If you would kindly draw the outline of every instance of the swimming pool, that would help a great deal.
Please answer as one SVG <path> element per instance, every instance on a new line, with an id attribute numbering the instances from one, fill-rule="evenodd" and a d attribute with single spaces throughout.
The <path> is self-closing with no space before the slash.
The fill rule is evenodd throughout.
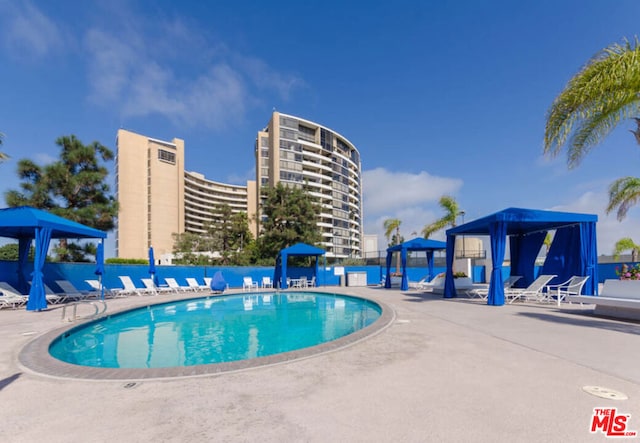
<path id="1" fill-rule="evenodd" d="M 199 366 L 260 358 L 312 347 L 347 336 L 372 324 L 380 317 L 382 310 L 379 305 L 369 300 L 348 296 L 304 291 L 298 292 L 252 294 L 194 299 L 148 306 L 114 315 L 71 329 L 53 340 L 49 349 L 51 356 L 69 364 L 100 368 L 150 369 Z"/>

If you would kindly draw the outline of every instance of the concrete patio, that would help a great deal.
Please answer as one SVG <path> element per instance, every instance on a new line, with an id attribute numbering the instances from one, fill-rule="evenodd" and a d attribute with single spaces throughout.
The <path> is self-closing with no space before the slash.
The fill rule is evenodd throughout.
<path id="1" fill-rule="evenodd" d="M 57 378 L 34 373 L 18 363 L 18 355 L 25 345 L 37 337 L 64 325 L 58 306 L 41 313 L 0 309 L 0 400 L 2 407 L 0 442 L 140 442 L 155 441 L 366 442 L 579 442 L 607 440 L 602 433 L 589 433 L 594 407 L 617 408 L 619 414 L 630 414 L 627 430 L 640 430 L 640 324 L 593 317 L 588 306 L 516 303 L 501 307 L 489 307 L 479 301 L 463 298 L 447 300 L 433 294 L 375 288 L 326 288 L 331 292 L 343 292 L 382 301 L 395 312 L 395 320 L 379 333 L 341 349 L 295 361 L 228 373 L 159 380 L 100 381 Z M 165 296 L 108 300 L 109 311 L 170 299 Z M 627 394 L 627 400 L 601 399 L 582 390 L 586 386 L 599 386 Z"/>

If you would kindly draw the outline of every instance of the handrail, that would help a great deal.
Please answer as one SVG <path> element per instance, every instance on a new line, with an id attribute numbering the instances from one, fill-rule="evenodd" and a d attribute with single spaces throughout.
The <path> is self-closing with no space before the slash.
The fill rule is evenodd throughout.
<path id="1" fill-rule="evenodd" d="M 107 311 L 107 303 L 103 300 L 81 300 L 70 303 L 64 305 L 62 311 L 62 321 L 72 322 L 81 319 L 90 319 L 95 318 Z M 95 311 L 93 314 L 80 317 L 77 314 L 77 309 L 79 305 L 84 305 L 86 304 L 90 304 L 94 307 Z M 67 319 L 66 313 L 67 307 L 72 307 L 73 309 L 72 315 Z"/>

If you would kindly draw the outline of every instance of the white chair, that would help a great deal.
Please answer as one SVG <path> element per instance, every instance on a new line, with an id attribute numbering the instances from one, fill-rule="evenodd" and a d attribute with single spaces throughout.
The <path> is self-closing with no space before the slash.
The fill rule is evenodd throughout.
<path id="1" fill-rule="evenodd" d="M 26 304 L 28 300 L 28 296 L 22 294 L 9 284 L 5 282 L 0 282 L 0 307 L 10 307 L 15 308 L 22 305 Z"/>
<path id="2" fill-rule="evenodd" d="M 191 290 L 189 287 L 185 287 L 178 284 L 175 278 L 165 278 L 165 280 L 168 286 L 172 291 L 177 292 L 187 292 Z"/>
<path id="3" fill-rule="evenodd" d="M 145 287 L 145 289 L 149 294 L 156 295 L 160 293 L 164 293 L 172 291 L 171 290 L 171 288 L 167 287 L 159 287 L 157 286 L 152 278 L 141 278 L 141 280 Z"/>
<path id="4" fill-rule="evenodd" d="M 84 300 L 88 299 L 91 295 L 88 291 L 82 291 L 77 289 L 70 281 L 66 280 L 56 280 L 55 282 L 62 290 L 64 294 L 67 299 L 76 300 Z"/>
<path id="5" fill-rule="evenodd" d="M 141 296 L 145 294 L 149 294 L 151 293 L 148 289 L 144 289 L 136 287 L 131 277 L 127 276 L 118 276 L 123 285 L 123 289 L 116 290 L 122 295 L 136 295 Z"/>
<path id="6" fill-rule="evenodd" d="M 204 277 L 204 282 L 207 289 L 208 290 L 212 289 L 211 288 L 211 283 L 213 278 L 211 277 Z"/>
<path id="7" fill-rule="evenodd" d="M 562 301 L 568 296 L 580 296 L 582 289 L 589 277 L 590 276 L 574 276 L 562 283 L 555 285 L 547 285 L 545 297 L 542 301 L 551 301 L 556 300 L 559 307 Z"/>
<path id="8" fill-rule="evenodd" d="M 532 300 L 539 301 L 545 297 L 543 291 L 546 286 L 557 275 L 539 275 L 527 288 L 521 289 L 518 288 L 505 290 L 505 299 L 507 299 L 509 304 L 510 304 L 519 299 L 523 298 L 526 300 Z"/>
<path id="9" fill-rule="evenodd" d="M 484 300 L 487 300 L 489 290 L 488 285 L 486 287 L 471 289 L 466 292 L 467 295 L 471 297 L 478 297 Z M 503 283 L 503 285 L 505 292 L 513 287 L 516 282 L 522 278 L 521 276 L 509 276 Z"/>
<path id="10" fill-rule="evenodd" d="M 189 287 L 194 291 L 203 291 L 209 288 L 205 285 L 200 285 L 197 280 L 198 279 L 194 278 L 189 277 L 191 278 L 186 278 L 186 281 Z"/>
<path id="11" fill-rule="evenodd" d="M 262 279 L 262 288 L 273 288 L 273 283 L 270 276 L 263 276 Z"/>
<path id="12" fill-rule="evenodd" d="M 104 287 L 99 280 L 92 279 L 88 279 L 84 281 L 90 286 L 93 291 L 96 291 L 96 296 L 101 297 L 102 292 L 104 289 L 104 298 L 110 298 L 119 296 L 123 297 L 125 295 L 120 295 L 116 294 L 108 288 Z"/>
<path id="13" fill-rule="evenodd" d="M 243 291 L 258 289 L 258 282 L 254 281 L 253 281 L 252 277 L 248 276 L 247 277 L 243 277 Z"/>

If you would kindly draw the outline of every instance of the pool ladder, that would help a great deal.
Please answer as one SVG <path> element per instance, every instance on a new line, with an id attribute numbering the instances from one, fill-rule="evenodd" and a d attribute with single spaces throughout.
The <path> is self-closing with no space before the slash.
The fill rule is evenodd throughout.
<path id="1" fill-rule="evenodd" d="M 90 319 L 95 318 L 107 311 L 107 303 L 103 300 L 82 300 L 63 305 L 62 313 L 62 321 L 72 322 L 77 320 L 86 319 Z M 78 306 L 82 305 L 91 305 L 95 309 L 94 313 L 88 315 L 82 316 L 77 315 Z M 72 308 L 72 312 L 70 316 L 67 316 L 67 308 Z"/>

